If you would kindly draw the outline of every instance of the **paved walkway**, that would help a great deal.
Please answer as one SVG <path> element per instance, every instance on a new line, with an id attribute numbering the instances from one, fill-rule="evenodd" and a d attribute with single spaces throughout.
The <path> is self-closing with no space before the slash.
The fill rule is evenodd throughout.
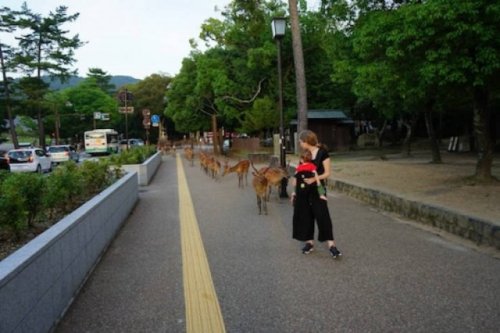
<path id="1" fill-rule="evenodd" d="M 173 156 L 165 158 L 152 183 L 141 189 L 139 203 L 58 327 L 56 332 L 221 332 L 220 328 L 204 329 L 205 320 L 213 320 L 216 315 L 209 311 L 195 310 L 209 317 L 190 318 L 188 301 L 196 300 L 194 296 L 186 296 L 186 254 L 204 249 L 209 269 L 201 271 L 203 281 L 211 277 L 225 329 L 229 332 L 383 332 L 391 331 L 496 332 L 500 323 L 500 290 L 492 286 L 500 285 L 500 261 L 462 245 L 415 227 L 412 223 L 382 213 L 364 204 L 337 193 L 329 193 L 329 203 L 339 246 L 345 254 L 342 260 L 334 261 L 320 243 L 311 255 L 300 255 L 301 244 L 291 239 L 291 205 L 272 196 L 267 216 L 258 216 L 255 198 L 252 188 L 238 189 L 236 175 L 229 175 L 214 182 L 196 166 L 190 167 L 184 162 L 182 172 Z M 201 239 L 189 250 L 185 249 L 181 228 L 184 214 L 191 209 L 196 217 L 188 217 L 189 223 L 196 219 Z M 213 295 L 200 292 L 201 298 L 213 303 Z M 184 184 L 181 175 L 183 171 L 186 175 Z M 191 229 L 187 234 L 197 233 Z"/>

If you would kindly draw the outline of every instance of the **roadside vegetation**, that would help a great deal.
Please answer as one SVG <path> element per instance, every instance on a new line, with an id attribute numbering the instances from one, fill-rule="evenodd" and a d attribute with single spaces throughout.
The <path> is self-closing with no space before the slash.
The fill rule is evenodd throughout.
<path id="1" fill-rule="evenodd" d="M 32 173 L 18 173 L 0 172 L 0 260 L 16 249 L 48 228 L 120 178 L 122 174 L 121 169 L 112 167 L 109 159 L 101 159 L 97 161 L 84 161 L 80 166 L 71 161 L 61 165 L 48 175 L 43 175 Z"/>
<path id="2" fill-rule="evenodd" d="M 119 165 L 119 166 L 127 164 L 141 164 L 147 160 L 150 157 L 156 153 L 156 146 L 146 145 L 144 146 L 134 147 L 127 150 L 122 150 L 120 154 L 112 155 L 109 159 L 111 164 L 115 165 Z"/>

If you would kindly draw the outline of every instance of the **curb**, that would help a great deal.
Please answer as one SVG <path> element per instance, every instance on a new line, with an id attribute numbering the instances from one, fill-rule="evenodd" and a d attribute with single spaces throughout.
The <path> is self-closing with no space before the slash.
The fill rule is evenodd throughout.
<path id="1" fill-rule="evenodd" d="M 328 188 L 334 191 L 340 192 L 369 204 L 383 210 L 396 213 L 404 217 L 436 227 L 474 242 L 478 245 L 488 245 L 500 250 L 500 226 L 491 221 L 472 216 L 465 215 L 440 206 L 420 202 L 404 198 L 391 193 L 386 192 L 361 186 L 351 183 L 330 178 L 328 184 Z"/>

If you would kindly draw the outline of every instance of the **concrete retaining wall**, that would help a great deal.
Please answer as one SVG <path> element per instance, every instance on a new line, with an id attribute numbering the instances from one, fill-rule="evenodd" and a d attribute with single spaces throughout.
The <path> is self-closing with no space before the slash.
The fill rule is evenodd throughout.
<path id="1" fill-rule="evenodd" d="M 496 225 L 491 221 L 487 221 L 476 217 L 464 215 L 439 206 L 410 200 L 388 193 L 377 190 L 367 188 L 342 181 L 329 179 L 328 186 L 332 189 L 341 192 L 365 202 L 371 205 L 386 211 L 394 212 L 400 215 L 441 229 L 473 241 L 479 244 L 484 244 L 500 249 L 500 226 Z"/>
<path id="2" fill-rule="evenodd" d="M 161 156 L 160 152 L 158 152 L 141 164 L 137 164 L 123 165 L 122 168 L 125 172 L 131 173 L 136 172 L 138 175 L 138 181 L 139 185 L 144 186 L 148 185 L 155 174 L 161 162 Z"/>
<path id="3" fill-rule="evenodd" d="M 130 173 L 96 196 L 24 246 L 0 262 L 0 332 L 47 332 L 53 327 L 69 306 L 81 287 L 132 210 L 138 199 L 138 182 L 136 173 Z"/>

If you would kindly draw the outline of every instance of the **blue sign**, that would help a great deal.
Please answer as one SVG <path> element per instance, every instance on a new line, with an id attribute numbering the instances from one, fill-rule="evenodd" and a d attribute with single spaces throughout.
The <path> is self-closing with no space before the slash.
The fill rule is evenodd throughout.
<path id="1" fill-rule="evenodd" d="M 154 123 L 159 123 L 160 121 L 160 117 L 157 115 L 155 114 L 151 116 L 151 122 Z"/>

